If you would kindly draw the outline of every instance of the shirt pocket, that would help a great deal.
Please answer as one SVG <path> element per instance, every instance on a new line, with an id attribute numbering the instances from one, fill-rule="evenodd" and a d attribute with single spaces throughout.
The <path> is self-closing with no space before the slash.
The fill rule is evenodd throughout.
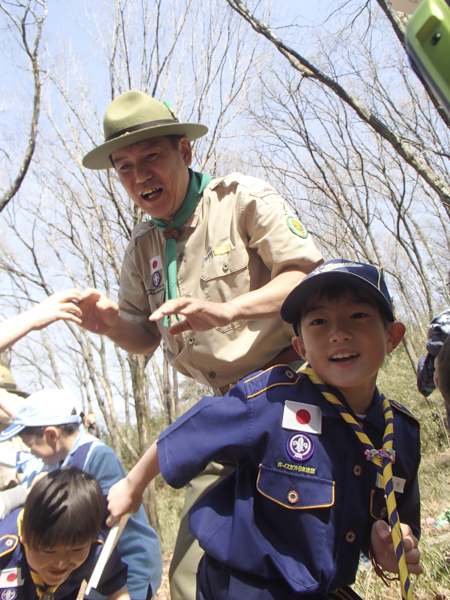
<path id="1" fill-rule="evenodd" d="M 257 489 L 262 495 L 276 503 L 288 509 L 315 509 L 331 507 L 335 501 L 335 481 L 321 478 L 314 476 L 310 476 L 292 472 L 286 473 L 260 465 L 257 483 Z"/>
<path id="2" fill-rule="evenodd" d="M 213 255 L 203 263 L 200 273 L 200 285 L 205 299 L 209 301 L 220 303 L 226 302 L 234 298 L 250 291 L 250 282 L 248 266 L 249 264 L 249 256 L 246 248 L 242 243 L 223 254 Z M 245 325 L 245 322 L 240 321 L 229 325 L 223 328 L 215 328 L 219 331 L 224 332 Z"/>

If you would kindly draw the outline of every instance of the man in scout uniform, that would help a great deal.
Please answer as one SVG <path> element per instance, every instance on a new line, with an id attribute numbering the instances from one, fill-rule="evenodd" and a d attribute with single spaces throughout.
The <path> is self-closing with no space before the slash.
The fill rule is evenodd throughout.
<path id="1" fill-rule="evenodd" d="M 267 183 L 238 173 L 216 178 L 190 170 L 192 155 L 191 142 L 206 134 L 207 129 L 204 125 L 179 122 L 168 106 L 139 91 L 129 91 L 116 98 L 107 108 L 104 118 L 105 142 L 87 154 L 83 160 L 84 166 L 91 169 L 115 168 L 120 181 L 131 199 L 152 218 L 134 228 L 124 259 L 120 282 L 119 303 L 115 303 L 96 290 L 86 290 L 81 304 L 83 327 L 106 336 L 129 352 L 151 355 L 164 340 L 171 365 L 181 373 L 215 389 L 219 395 L 250 372 L 272 365 L 298 359 L 290 343 L 290 329 L 279 317 L 281 302 L 301 277 L 312 270 L 322 259 L 304 226 L 288 209 L 279 194 Z M 197 556 L 188 567 L 191 584 L 177 582 L 177 574 L 172 577 L 172 599 L 195 599 L 195 573 L 200 551 Z M 202 484 L 187 501 L 188 506 L 213 481 L 206 472 Z M 173 566 L 187 553 L 177 542 Z M 184 531 L 192 544 L 184 517 Z"/>
<path id="2" fill-rule="evenodd" d="M 165 430 L 124 480 L 112 487 L 107 499 L 112 521 L 138 506 L 146 485 L 160 472 L 171 486 L 181 487 L 211 460 L 237 461 L 237 469 L 207 493 L 190 510 L 190 527 L 205 552 L 198 571 L 198 600 L 338 600 L 359 598 L 349 587 L 355 580 L 361 551 L 372 556 L 378 574 L 384 570 L 400 574 L 403 599 L 413 600 L 408 573 L 422 573 L 417 545 L 420 532 L 420 501 L 417 483 L 420 451 L 419 424 L 405 408 L 380 394 L 376 386 L 377 374 L 387 354 L 392 352 L 404 336 L 405 326 L 395 319 L 390 298 L 380 270 L 372 265 L 335 259 L 320 266 L 294 288 L 282 306 L 281 316 L 295 328 L 294 347 L 309 364 L 298 372 L 283 364 L 251 375 L 234 386 L 223 398 L 205 397 Z"/>

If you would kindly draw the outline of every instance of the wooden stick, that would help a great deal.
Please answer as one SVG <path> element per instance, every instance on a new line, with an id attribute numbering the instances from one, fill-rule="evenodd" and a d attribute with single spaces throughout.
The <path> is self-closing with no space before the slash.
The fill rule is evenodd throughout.
<path id="1" fill-rule="evenodd" d="M 76 600 L 84 600 L 86 587 L 87 587 L 87 581 L 85 580 L 84 579 L 80 587 Z"/>
<path id="2" fill-rule="evenodd" d="M 129 514 L 126 514 L 117 522 L 113 526 L 110 530 L 106 539 L 104 545 L 98 558 L 93 572 L 88 582 L 84 581 L 82 583 L 76 600 L 83 600 L 86 594 L 87 596 L 92 588 L 96 588 L 103 573 L 105 567 L 130 516 Z"/>

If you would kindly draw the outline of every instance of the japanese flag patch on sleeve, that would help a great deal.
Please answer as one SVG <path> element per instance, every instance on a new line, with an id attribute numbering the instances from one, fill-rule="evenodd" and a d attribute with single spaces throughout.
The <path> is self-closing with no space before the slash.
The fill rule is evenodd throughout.
<path id="1" fill-rule="evenodd" d="M 24 583 L 21 572 L 21 568 L 12 568 L 8 569 L 0 570 L 0 588 L 10 588 L 20 586 L 22 586 Z"/>
<path id="2" fill-rule="evenodd" d="M 318 406 L 287 400 L 286 399 L 284 407 L 282 426 L 284 429 L 315 434 L 320 434 L 322 431 L 322 412 Z"/>

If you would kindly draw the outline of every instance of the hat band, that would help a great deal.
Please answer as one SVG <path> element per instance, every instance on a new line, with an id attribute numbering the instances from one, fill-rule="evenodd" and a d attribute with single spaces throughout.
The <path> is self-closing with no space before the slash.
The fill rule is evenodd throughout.
<path id="1" fill-rule="evenodd" d="M 176 119 L 163 119 L 161 120 L 153 121 L 139 124 L 119 131 L 111 135 L 105 139 L 105 143 L 111 140 L 119 137 L 125 134 L 144 129 L 158 126 L 162 125 L 175 124 L 180 122 Z"/>
<path id="2" fill-rule="evenodd" d="M 0 388 L 5 389 L 15 390 L 17 389 L 17 385 L 15 384 L 4 383 L 0 383 Z"/>

